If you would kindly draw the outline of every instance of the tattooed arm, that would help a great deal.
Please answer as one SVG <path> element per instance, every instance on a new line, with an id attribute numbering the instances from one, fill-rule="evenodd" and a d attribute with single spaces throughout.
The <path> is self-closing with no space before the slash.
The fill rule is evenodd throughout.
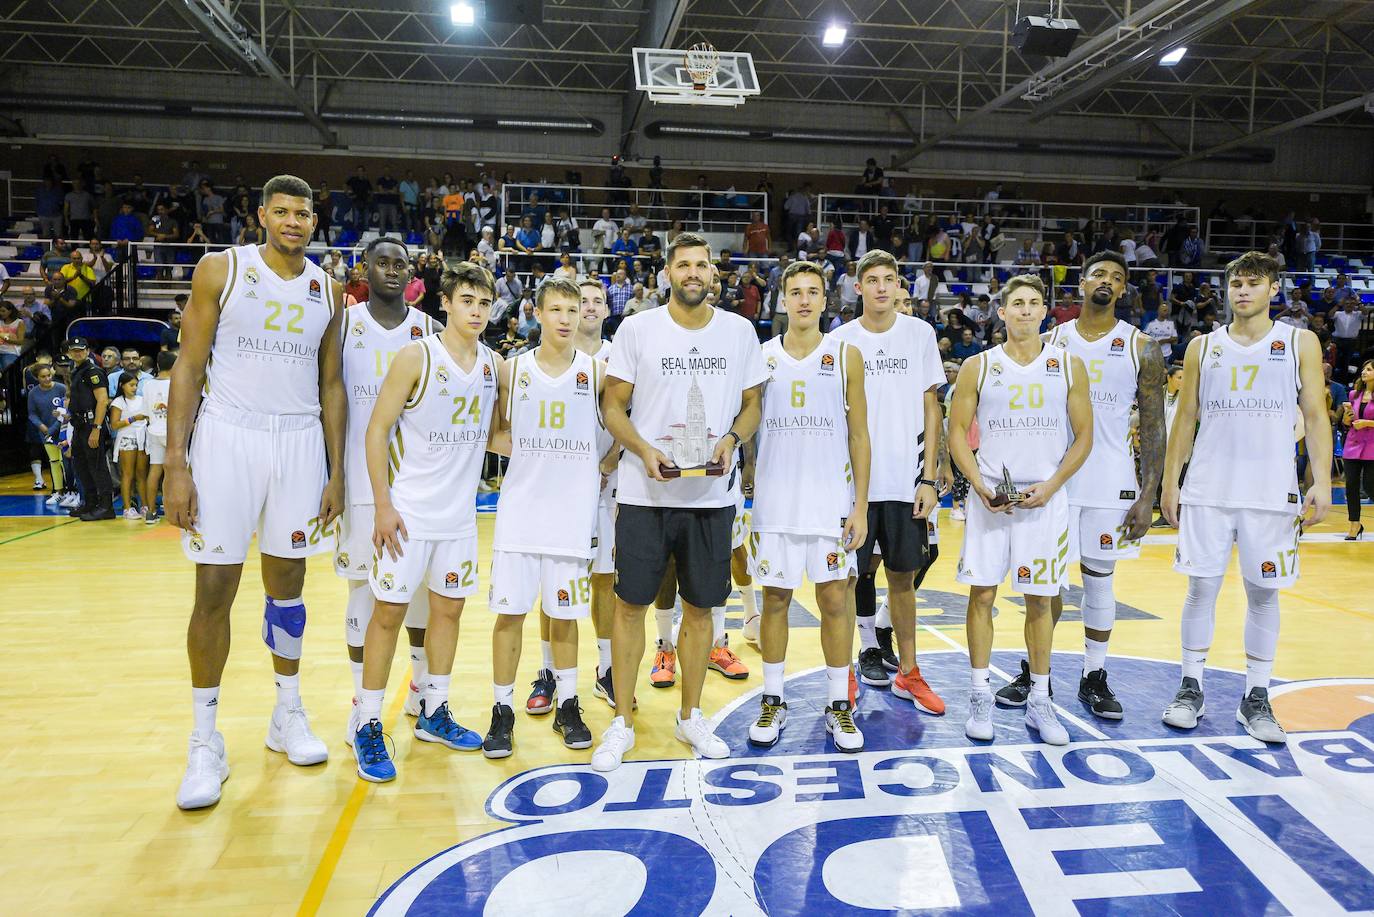
<path id="1" fill-rule="evenodd" d="M 1167 375 L 1161 350 L 1157 342 L 1142 335 L 1140 339 L 1137 401 L 1139 408 L 1139 447 L 1141 474 L 1140 491 L 1125 520 L 1128 539 L 1135 540 L 1142 538 L 1152 522 L 1154 497 L 1159 487 L 1163 472 L 1166 434 L 1164 426 L 1164 386 Z"/>

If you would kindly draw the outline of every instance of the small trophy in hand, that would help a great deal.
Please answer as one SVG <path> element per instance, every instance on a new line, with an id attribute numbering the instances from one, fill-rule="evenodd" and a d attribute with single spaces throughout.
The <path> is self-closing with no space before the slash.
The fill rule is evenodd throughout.
<path id="1" fill-rule="evenodd" d="M 1019 491 L 1013 482 L 1008 470 L 1003 465 L 1002 474 L 1002 482 L 997 485 L 994 498 L 990 501 L 992 506 L 1001 507 L 1009 504 L 1016 505 L 1025 500 L 1025 494 Z"/>

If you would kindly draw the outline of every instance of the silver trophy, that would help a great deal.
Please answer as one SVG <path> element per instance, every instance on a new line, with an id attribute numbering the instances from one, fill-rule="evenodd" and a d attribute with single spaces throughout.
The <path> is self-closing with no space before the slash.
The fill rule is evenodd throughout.
<path id="1" fill-rule="evenodd" d="M 703 394 L 694 376 L 687 398 L 685 423 L 673 426 L 677 434 L 672 436 L 668 452 L 676 467 L 660 466 L 660 472 L 665 477 L 700 476 L 717 476 L 724 473 L 723 463 L 710 461 L 717 438 L 711 434 L 708 426 Z"/>
<path id="2" fill-rule="evenodd" d="M 992 507 L 1000 507 L 1009 504 L 1016 505 L 1026 500 L 1026 495 L 1018 490 L 1012 479 L 1008 470 L 1004 465 L 1002 469 L 1002 481 L 995 487 L 995 495 L 991 502 Z"/>

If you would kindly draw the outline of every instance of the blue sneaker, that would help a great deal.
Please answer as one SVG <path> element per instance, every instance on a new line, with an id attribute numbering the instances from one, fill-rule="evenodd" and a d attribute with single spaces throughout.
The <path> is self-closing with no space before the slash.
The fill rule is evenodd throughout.
<path id="1" fill-rule="evenodd" d="M 388 782 L 395 779 L 396 771 L 387 748 L 381 723 L 374 718 L 357 730 L 353 743 L 357 765 L 357 773 L 360 778 L 369 782 L 380 783 Z"/>
<path id="2" fill-rule="evenodd" d="M 415 736 L 422 741 L 442 744 L 451 749 L 463 751 L 473 751 L 481 748 L 483 740 L 480 735 L 457 724 L 452 718 L 447 703 L 441 704 L 432 715 L 428 714 L 422 700 L 421 713 L 415 725 Z"/>

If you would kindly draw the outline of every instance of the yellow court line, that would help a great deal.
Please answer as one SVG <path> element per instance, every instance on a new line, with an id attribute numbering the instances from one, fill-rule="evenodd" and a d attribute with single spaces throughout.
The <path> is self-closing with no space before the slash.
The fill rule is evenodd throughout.
<path id="1" fill-rule="evenodd" d="M 1314 603 L 1338 611 L 1369 620 L 1374 621 L 1374 614 L 1367 613 L 1337 605 L 1322 599 L 1288 590 L 1284 590 L 1284 594 L 1289 595 L 1297 599 Z"/>
<path id="2" fill-rule="evenodd" d="M 357 777 L 357 783 L 346 803 L 298 908 L 297 917 L 313 917 L 318 911 L 360 811 L 374 784 Z M 386 715 L 387 721 L 394 722 L 405 699 L 408 688 L 398 690 Z"/>

